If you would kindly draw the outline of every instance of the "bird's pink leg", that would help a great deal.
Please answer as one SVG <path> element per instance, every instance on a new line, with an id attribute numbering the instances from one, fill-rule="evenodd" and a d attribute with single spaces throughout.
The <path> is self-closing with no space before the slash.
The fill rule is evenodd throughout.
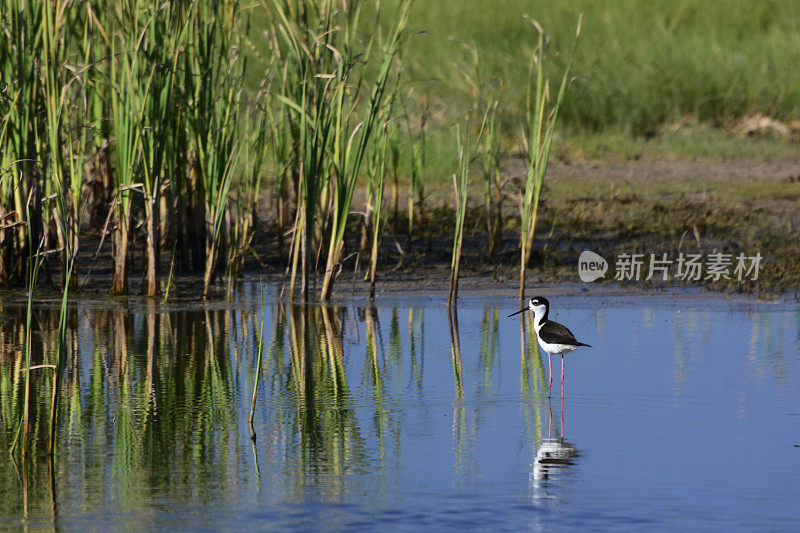
<path id="1" fill-rule="evenodd" d="M 562 389 L 561 394 L 562 399 L 563 401 L 564 395 L 564 358 L 563 353 L 561 357 L 562 361 L 561 380 Z"/>
<path id="2" fill-rule="evenodd" d="M 548 395 L 548 399 L 550 396 L 550 391 L 552 384 L 552 371 L 551 356 L 549 352 L 548 353 L 548 360 L 549 376 Z"/>

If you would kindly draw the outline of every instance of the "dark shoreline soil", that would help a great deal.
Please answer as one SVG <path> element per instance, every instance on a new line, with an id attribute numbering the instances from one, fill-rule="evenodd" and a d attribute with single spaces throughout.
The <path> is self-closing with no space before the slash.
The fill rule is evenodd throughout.
<path id="1" fill-rule="evenodd" d="M 797 297 L 800 280 L 800 182 L 800 161 L 714 160 L 651 161 L 633 160 L 619 162 L 553 161 L 543 192 L 533 254 L 528 271 L 529 286 L 562 284 L 582 286 L 577 271 L 578 255 L 588 249 L 607 259 L 611 267 L 604 280 L 594 282 L 591 286 L 607 285 L 623 291 L 691 289 L 756 294 L 763 298 Z M 380 248 L 377 292 L 447 290 L 454 216 L 448 205 L 452 193 L 445 183 L 429 189 L 422 231 L 411 240 L 404 231 L 408 216 L 400 209 L 395 221 L 390 188 L 387 184 L 385 233 Z M 497 253 L 488 257 L 480 178 L 473 176 L 461 266 L 460 292 L 492 290 L 504 294 L 517 294 L 519 276 L 517 199 L 513 192 L 525 169 L 519 160 L 511 158 L 503 166 L 507 177 L 504 193 L 505 232 Z M 653 283 L 644 280 L 650 254 L 668 254 L 673 260 L 681 253 L 761 254 L 764 260 L 757 280 L 718 279 L 684 283 L 672 280 Z M 244 278 L 283 281 L 288 242 L 279 247 L 278 228 L 272 223 L 270 194 L 265 191 L 252 251 L 244 263 Z M 80 293 L 105 294 L 110 284 L 109 238 L 98 253 L 99 235 L 82 235 L 78 262 Z M 355 274 L 355 256 L 344 262 L 334 288 L 335 294 L 353 293 L 354 280 L 357 293 L 368 292 L 363 283 L 368 257 L 362 254 Z M 614 259 L 621 254 L 641 253 L 646 257 L 640 281 L 614 281 Z M 199 297 L 202 272 L 176 274 L 169 298 Z M 141 288 L 143 257 L 140 242 L 134 242 L 130 278 L 130 294 L 135 295 Z M 359 217 L 354 215 L 344 257 L 352 254 L 357 244 Z M 170 267 L 171 250 L 163 249 L 160 276 L 163 294 Z M 53 290 L 56 272 L 42 272 L 41 291 Z M 212 298 L 225 298 L 227 285 L 220 277 L 213 290 Z M 408 205 L 401 186 L 397 204 Z"/>

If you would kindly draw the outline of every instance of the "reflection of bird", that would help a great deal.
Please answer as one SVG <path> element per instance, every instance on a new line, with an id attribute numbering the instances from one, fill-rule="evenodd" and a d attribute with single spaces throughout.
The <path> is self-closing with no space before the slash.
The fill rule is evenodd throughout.
<path id="1" fill-rule="evenodd" d="M 533 311 L 535 316 L 534 326 L 540 346 L 544 349 L 548 356 L 550 386 L 552 382 L 551 354 L 562 355 L 562 370 L 561 374 L 562 388 L 562 397 L 563 399 L 564 365 L 563 355 L 581 346 L 591 347 L 590 345 L 577 341 L 571 331 L 563 325 L 553 321 L 548 320 L 549 308 L 549 302 L 545 297 L 538 296 L 529 300 L 527 307 L 508 316 L 510 317 L 528 310 Z"/>
<path id="2" fill-rule="evenodd" d="M 579 455 L 577 450 L 573 444 L 565 441 L 564 436 L 564 402 L 561 402 L 561 430 L 560 437 L 556 438 L 552 438 L 553 430 L 553 422 L 552 407 L 548 398 L 548 409 L 549 413 L 548 434 L 547 438 L 543 440 L 537 451 L 534 461 L 531 475 L 533 481 L 537 482 L 549 479 L 551 475 L 557 476 L 560 469 L 574 464 L 573 459 Z M 541 486 L 534 482 L 534 487 Z M 566 468 L 560 472 L 565 472 Z"/>
<path id="3" fill-rule="evenodd" d="M 544 440 L 537 452 L 533 467 L 533 480 L 543 480 L 548 479 L 551 474 L 557 473 L 558 468 L 573 465 L 574 463 L 572 459 L 578 455 L 577 449 L 571 444 L 562 439 Z"/>

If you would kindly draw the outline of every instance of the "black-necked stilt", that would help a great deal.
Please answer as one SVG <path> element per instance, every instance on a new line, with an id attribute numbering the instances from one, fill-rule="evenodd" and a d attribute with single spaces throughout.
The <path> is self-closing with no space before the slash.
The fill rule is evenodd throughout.
<path id="1" fill-rule="evenodd" d="M 564 355 L 580 346 L 590 347 L 590 345 L 577 341 L 571 331 L 563 325 L 553 321 L 548 320 L 549 308 L 549 302 L 545 297 L 538 296 L 528 300 L 528 306 L 507 316 L 511 317 L 529 310 L 534 312 L 534 326 L 539 344 L 548 355 L 549 375 L 550 385 L 552 385 L 552 371 L 551 354 L 561 355 L 562 361 L 562 367 L 561 378 L 563 399 L 564 369 Z"/>

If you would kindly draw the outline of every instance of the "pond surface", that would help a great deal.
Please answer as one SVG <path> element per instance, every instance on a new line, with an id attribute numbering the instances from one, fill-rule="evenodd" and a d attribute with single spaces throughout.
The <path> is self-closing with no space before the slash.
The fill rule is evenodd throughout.
<path id="1" fill-rule="evenodd" d="M 708 296 L 552 296 L 551 318 L 568 325 L 580 340 L 594 345 L 566 355 L 565 401 L 560 398 L 560 358 L 555 357 L 552 402 L 547 395 L 547 358 L 537 350 L 529 314 L 505 318 L 519 307 L 513 299 L 461 296 L 457 315 L 449 319 L 442 297 L 382 298 L 373 306 L 363 299 L 332 307 L 280 304 L 269 286 L 263 295 L 256 284 L 246 286 L 233 304 L 173 304 L 166 307 L 144 301 L 78 300 L 70 315 L 67 362 L 61 376 L 53 460 L 47 457 L 53 370 L 32 369 L 31 434 L 27 459 L 8 456 L 22 413 L 24 307 L 5 304 L 0 326 L 0 528 L 26 526 L 52 528 L 343 530 L 495 529 L 726 528 L 795 529 L 800 517 L 800 310 L 796 304 L 730 300 Z M 51 361 L 57 345 L 57 303 L 38 306 L 33 337 L 33 365 Z M 255 379 L 254 443 L 248 422 Z M 256 375 L 261 324 L 261 371 Z"/>

